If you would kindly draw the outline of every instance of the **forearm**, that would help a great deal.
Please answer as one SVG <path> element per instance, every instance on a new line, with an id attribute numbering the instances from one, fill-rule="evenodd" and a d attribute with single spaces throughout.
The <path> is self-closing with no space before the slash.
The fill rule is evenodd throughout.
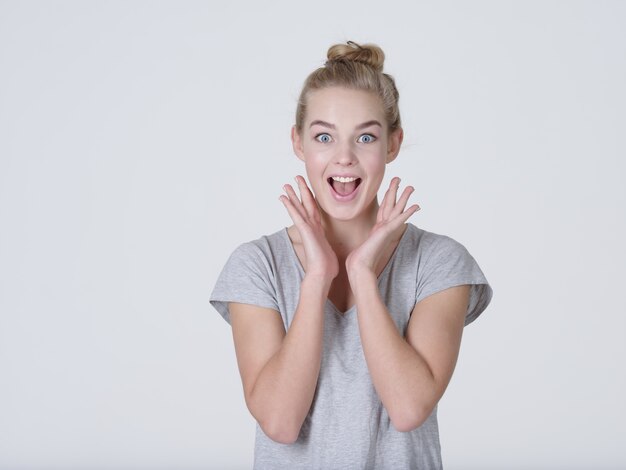
<path id="1" fill-rule="evenodd" d="M 399 431 L 410 431 L 423 422 L 430 414 L 435 394 L 435 382 L 429 367 L 423 357 L 406 341 L 397 328 L 380 296 L 377 279 L 374 273 L 363 270 L 353 274 L 350 281 L 356 300 L 359 328 L 364 355 L 375 388 L 395 428 Z"/>
<path id="2" fill-rule="evenodd" d="M 288 443 L 295 440 L 310 409 L 316 387 L 320 369 L 323 343 L 324 315 L 324 307 L 330 286 L 330 281 L 305 276 L 301 285 L 299 302 L 292 322 L 283 340 L 281 347 L 267 363 L 259 374 L 251 395 L 256 417 L 267 435 L 280 442 Z"/>

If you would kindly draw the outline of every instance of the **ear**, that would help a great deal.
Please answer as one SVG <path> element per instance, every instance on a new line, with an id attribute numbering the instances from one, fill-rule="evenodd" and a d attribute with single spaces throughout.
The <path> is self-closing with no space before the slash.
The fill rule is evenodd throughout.
<path id="1" fill-rule="evenodd" d="M 390 163 L 395 160 L 400 150 L 401 144 L 403 140 L 403 128 L 398 128 L 389 135 L 388 142 L 388 147 L 387 154 L 386 163 Z"/>
<path id="2" fill-rule="evenodd" d="M 300 160 L 305 161 L 303 148 L 302 145 L 302 140 L 296 129 L 296 125 L 293 125 L 291 131 L 291 137 L 293 149 L 296 155 Z"/>

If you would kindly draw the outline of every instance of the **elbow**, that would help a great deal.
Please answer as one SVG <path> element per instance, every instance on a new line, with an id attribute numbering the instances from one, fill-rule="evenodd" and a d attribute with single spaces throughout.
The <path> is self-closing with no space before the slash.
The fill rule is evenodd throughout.
<path id="1" fill-rule="evenodd" d="M 279 414 L 267 409 L 261 411 L 251 394 L 246 396 L 246 404 L 249 411 L 259 425 L 264 434 L 273 441 L 282 444 L 292 444 L 298 439 L 302 422 L 298 425 L 296 420 L 292 419 L 284 415 Z"/>
<path id="2" fill-rule="evenodd" d="M 393 427 L 399 432 L 411 432 L 418 428 L 429 418 L 432 413 L 432 409 L 415 407 L 398 413 L 394 416 L 390 416 Z"/>
<path id="3" fill-rule="evenodd" d="M 273 421 L 263 423 L 258 421 L 261 428 L 267 437 L 273 441 L 282 444 L 292 444 L 296 442 L 298 438 L 300 429 L 293 426 L 289 426 L 284 423 Z"/>

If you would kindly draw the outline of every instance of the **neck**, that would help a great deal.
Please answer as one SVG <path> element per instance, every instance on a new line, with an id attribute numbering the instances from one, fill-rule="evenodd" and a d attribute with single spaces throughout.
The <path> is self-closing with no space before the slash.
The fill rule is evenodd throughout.
<path id="1" fill-rule="evenodd" d="M 371 230 L 375 224 L 379 206 L 377 198 L 374 198 L 369 207 L 356 218 L 348 220 L 340 220 L 332 217 L 320 208 L 321 220 L 328 241 L 338 257 L 343 258 L 347 256 L 350 252 L 362 244 L 368 237 Z"/>

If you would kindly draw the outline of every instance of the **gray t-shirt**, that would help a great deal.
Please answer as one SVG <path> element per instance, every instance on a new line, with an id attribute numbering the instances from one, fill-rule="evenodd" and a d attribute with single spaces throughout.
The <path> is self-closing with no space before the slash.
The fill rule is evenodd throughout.
<path id="1" fill-rule="evenodd" d="M 396 431 L 374 388 L 365 360 L 359 333 L 356 305 L 341 314 L 328 298 L 325 304 L 324 342 L 320 372 L 314 398 L 297 440 L 292 444 L 280 444 L 268 438 L 257 423 L 254 459 L 254 470 L 299 469 L 356 469 L 388 470 L 442 469 L 436 406 L 427 420 L 418 428 L 410 432 Z M 492 298 L 492 289 L 476 261 L 462 244 L 447 236 L 429 232 L 407 222 L 407 227 L 393 254 L 378 279 L 378 286 L 383 300 L 399 331 L 404 336 L 412 310 L 417 302 L 430 295 L 453 286 L 471 284 L 471 295 L 464 325 L 471 323 L 485 310 Z M 300 285 L 305 274 L 287 232 L 287 228 L 239 245 L 231 254 L 218 278 L 209 301 L 230 325 L 227 302 L 240 302 L 274 309 L 281 315 L 286 331 L 290 327 L 299 299 Z"/>

